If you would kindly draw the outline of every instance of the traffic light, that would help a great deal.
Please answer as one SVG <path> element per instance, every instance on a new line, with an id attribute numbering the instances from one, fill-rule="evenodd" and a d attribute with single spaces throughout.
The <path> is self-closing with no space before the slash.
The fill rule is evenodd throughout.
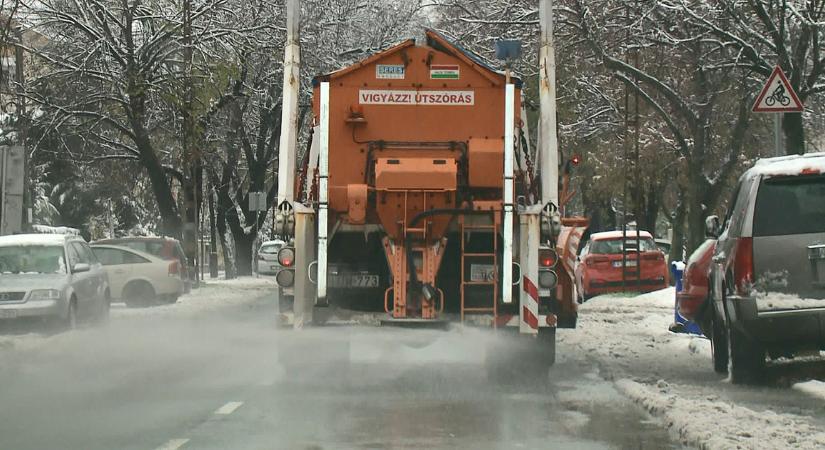
<path id="1" fill-rule="evenodd" d="M 570 160 L 570 163 L 571 161 L 572 165 L 577 166 L 580 164 L 581 160 L 581 159 L 580 155 L 576 154 L 574 154 Z"/>
<path id="2" fill-rule="evenodd" d="M 573 154 L 566 162 L 564 166 L 564 174 L 569 175 L 574 167 L 578 166 L 582 160 L 581 156 L 578 154 Z"/>

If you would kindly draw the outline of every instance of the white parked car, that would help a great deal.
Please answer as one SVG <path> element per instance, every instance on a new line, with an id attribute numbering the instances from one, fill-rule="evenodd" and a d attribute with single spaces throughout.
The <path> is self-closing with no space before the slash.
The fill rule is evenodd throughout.
<path id="1" fill-rule="evenodd" d="M 179 260 L 168 260 L 143 252 L 129 248 L 112 245 L 95 244 L 91 248 L 108 273 L 112 299 L 122 300 L 129 306 L 145 306 L 159 300 L 165 303 L 175 303 L 184 290 L 184 282 L 181 277 L 181 266 Z"/>
<path id="2" fill-rule="evenodd" d="M 37 317 L 55 321 L 67 328 L 75 327 L 79 317 L 89 317 L 101 319 L 108 317 L 110 302 L 109 282 L 104 268 L 81 237 L 75 235 L 53 234 L 23 234 L 19 235 L 0 236 L 0 320 L 5 320 L 29 317 Z"/>
<path id="3" fill-rule="evenodd" d="M 281 266 L 278 260 L 278 252 L 285 244 L 285 242 L 281 240 L 273 240 L 263 242 L 257 252 L 257 273 L 260 275 L 276 275 L 281 268 Z"/>

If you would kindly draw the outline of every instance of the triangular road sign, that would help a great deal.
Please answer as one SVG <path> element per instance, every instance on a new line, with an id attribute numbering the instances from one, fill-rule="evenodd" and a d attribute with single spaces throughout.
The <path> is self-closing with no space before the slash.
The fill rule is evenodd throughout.
<path id="1" fill-rule="evenodd" d="M 753 112 L 802 112 L 804 108 L 801 102 L 791 86 L 780 66 L 776 66 L 756 100 L 753 107 Z"/>

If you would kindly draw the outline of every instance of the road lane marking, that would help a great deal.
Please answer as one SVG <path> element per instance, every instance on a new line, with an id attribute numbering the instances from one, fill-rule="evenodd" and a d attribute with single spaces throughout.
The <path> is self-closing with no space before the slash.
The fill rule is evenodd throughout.
<path id="1" fill-rule="evenodd" d="M 184 439 L 174 439 L 170 440 L 161 446 L 156 449 L 158 450 L 178 450 L 184 445 L 189 442 L 190 439 L 182 438 Z"/>
<path id="2" fill-rule="evenodd" d="M 215 411 L 215 414 L 220 415 L 227 415 L 231 414 L 241 406 L 244 402 L 228 402 L 219 409 Z"/>

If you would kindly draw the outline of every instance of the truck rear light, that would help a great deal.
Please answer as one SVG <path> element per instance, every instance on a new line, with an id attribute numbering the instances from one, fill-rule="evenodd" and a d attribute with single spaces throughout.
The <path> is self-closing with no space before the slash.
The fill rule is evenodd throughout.
<path id="1" fill-rule="evenodd" d="M 753 239 L 749 237 L 747 238 L 739 238 L 737 244 L 733 270 L 734 280 L 736 291 L 739 295 L 749 295 L 754 279 L 753 252 Z"/>
<path id="2" fill-rule="evenodd" d="M 278 261 L 282 267 L 290 267 L 294 265 L 295 261 L 295 253 L 294 248 L 288 247 L 284 247 L 279 250 L 278 255 Z"/>
<path id="3" fill-rule="evenodd" d="M 541 267 L 547 268 L 551 268 L 555 267 L 558 261 L 558 254 L 552 249 L 548 248 L 544 248 L 539 250 L 539 262 Z"/>
<path id="4" fill-rule="evenodd" d="M 279 286 L 284 287 L 291 287 L 294 283 L 295 275 L 294 270 L 290 269 L 282 269 L 277 273 L 276 277 L 276 281 Z"/>
<path id="5" fill-rule="evenodd" d="M 540 287 L 546 289 L 551 289 L 557 286 L 558 279 L 557 274 L 552 270 L 539 270 L 538 281 Z"/>

